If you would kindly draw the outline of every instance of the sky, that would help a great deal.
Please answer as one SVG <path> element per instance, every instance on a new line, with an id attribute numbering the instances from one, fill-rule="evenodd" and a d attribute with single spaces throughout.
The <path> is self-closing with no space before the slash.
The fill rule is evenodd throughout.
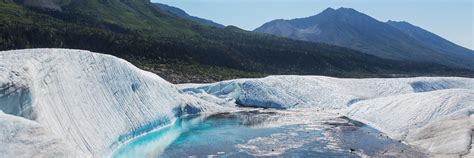
<path id="1" fill-rule="evenodd" d="M 305 17 L 317 14 L 329 7 L 336 9 L 342 7 L 353 8 L 374 18 L 384 22 L 388 20 L 401 21 L 406 21 L 434 33 L 455 43 L 470 49 L 474 50 L 474 0 L 152 0 L 152 2 L 158 2 L 181 8 L 191 15 L 211 20 L 224 25 L 233 25 L 246 30 L 252 30 L 260 26 L 265 23 L 275 19 L 289 19 Z"/>

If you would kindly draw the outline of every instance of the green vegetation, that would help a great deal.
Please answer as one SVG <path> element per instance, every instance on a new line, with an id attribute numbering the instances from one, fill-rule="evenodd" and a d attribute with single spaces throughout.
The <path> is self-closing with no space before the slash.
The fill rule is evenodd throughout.
<path id="1" fill-rule="evenodd" d="M 255 72 L 242 71 L 228 68 L 196 64 L 189 64 L 191 65 L 183 64 L 157 64 L 154 62 L 145 62 L 148 60 L 126 59 L 136 65 L 140 68 L 157 74 L 167 80 L 176 83 L 188 83 L 192 82 L 201 83 L 207 83 L 233 79 L 238 78 L 259 78 L 267 76 L 266 74 Z"/>
<path id="2" fill-rule="evenodd" d="M 15 3 L 8 0 L 0 0 L 0 50 L 31 48 L 65 48 L 82 49 L 115 55 L 130 61 L 139 67 L 152 71 L 173 82 L 205 82 L 242 77 L 260 77 L 266 74 L 301 74 L 324 75 L 343 77 L 387 77 L 393 74 L 412 75 L 427 75 L 474 74 L 471 72 L 428 63 L 411 63 L 386 60 L 345 48 L 322 44 L 304 42 L 244 31 L 234 27 L 219 29 L 201 25 L 182 19 L 160 10 L 154 5 L 144 0 L 54 0 L 63 10 L 57 11 L 26 7 L 19 2 Z"/>

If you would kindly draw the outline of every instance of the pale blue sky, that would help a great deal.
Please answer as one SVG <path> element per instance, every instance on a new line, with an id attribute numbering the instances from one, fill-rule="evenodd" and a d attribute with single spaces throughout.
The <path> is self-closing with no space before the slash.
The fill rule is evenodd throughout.
<path id="1" fill-rule="evenodd" d="M 288 19 L 311 16 L 316 14 L 329 7 L 335 8 L 344 7 L 352 8 L 369 15 L 381 21 L 393 20 L 398 21 L 406 21 L 439 35 L 455 43 L 474 50 L 474 4 L 473 0 L 152 0 L 152 2 L 158 2 L 168 4 L 182 9 L 192 15 L 212 20 L 225 25 L 233 25 L 248 30 L 252 30 L 258 27 L 264 23 L 276 19 Z"/>

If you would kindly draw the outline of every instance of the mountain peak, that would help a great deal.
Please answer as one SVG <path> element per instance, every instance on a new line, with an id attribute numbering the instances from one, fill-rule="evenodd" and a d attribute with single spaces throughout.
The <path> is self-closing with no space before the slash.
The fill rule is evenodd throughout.
<path id="1" fill-rule="evenodd" d="M 336 10 L 336 11 L 343 12 L 359 12 L 355 10 L 356 9 L 350 8 L 341 7 Z"/>
<path id="2" fill-rule="evenodd" d="M 369 23 L 376 23 L 377 20 L 371 17 L 352 8 L 347 8 L 341 7 L 337 9 L 335 9 L 329 8 L 318 14 L 311 17 L 312 21 L 331 21 L 348 22 L 350 23 L 361 22 L 363 21 Z M 321 20 L 324 19 L 326 20 Z"/>
<path id="3" fill-rule="evenodd" d="M 331 8 L 326 9 L 321 13 L 309 17 L 287 20 L 286 23 L 280 22 L 281 23 L 264 24 L 262 28 L 255 29 L 258 31 L 295 39 L 313 42 L 319 42 L 348 47 L 369 54 L 388 59 L 413 61 L 418 62 L 428 62 L 435 63 L 462 68 L 472 68 L 474 58 L 467 55 L 462 55 L 462 52 L 469 52 L 450 43 L 445 40 L 406 22 L 400 22 L 390 21 L 386 23 L 382 22 L 354 9 L 341 7 L 335 10 Z M 465 58 L 460 58 L 456 56 L 465 56 Z M 427 45 L 426 41 L 431 41 Z M 452 52 L 450 54 L 442 52 Z M 459 55 L 454 55 L 457 51 Z"/>
<path id="4" fill-rule="evenodd" d="M 328 8 L 327 8 L 322 12 L 332 12 L 336 10 L 330 7 Z"/>
<path id="5" fill-rule="evenodd" d="M 324 11 L 317 15 L 320 15 L 331 16 L 336 15 L 351 16 L 355 15 L 357 16 L 364 15 L 363 13 L 359 12 L 356 10 L 352 8 L 347 8 L 341 7 L 337 9 L 329 8 L 325 9 Z"/>
<path id="6" fill-rule="evenodd" d="M 340 14 L 351 15 L 365 15 L 365 14 L 358 11 L 352 8 L 347 8 L 341 7 L 337 9 L 336 12 Z"/>
<path id="7" fill-rule="evenodd" d="M 328 8 L 327 8 L 321 12 L 315 15 L 312 16 L 321 15 L 331 15 L 335 14 L 336 10 L 330 7 Z"/>

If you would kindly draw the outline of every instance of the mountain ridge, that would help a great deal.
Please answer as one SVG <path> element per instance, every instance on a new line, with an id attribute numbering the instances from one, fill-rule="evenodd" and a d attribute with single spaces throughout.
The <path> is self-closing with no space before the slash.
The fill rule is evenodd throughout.
<path id="1" fill-rule="evenodd" d="M 190 15 L 182 9 L 165 4 L 159 3 L 154 3 L 162 9 L 167 11 L 177 16 L 205 25 L 220 28 L 224 28 L 225 26 L 223 25 L 210 20 Z"/>
<path id="2" fill-rule="evenodd" d="M 156 73 L 175 83 L 190 82 L 212 82 L 234 78 L 261 77 L 267 74 L 302 74 L 323 75 L 341 77 L 375 77 L 451 75 L 464 76 L 474 74 L 467 70 L 432 63 L 410 62 L 402 62 L 384 59 L 346 48 L 322 43 L 305 42 L 264 34 L 247 31 L 231 26 L 222 29 L 205 26 L 173 15 L 146 1 L 130 1 L 108 0 L 104 1 L 88 0 L 77 1 L 57 0 L 55 4 L 60 4 L 61 11 L 36 9 L 16 3 L 0 1 L 0 50 L 32 48 L 67 48 L 88 50 L 110 54 L 131 61 L 139 67 Z"/>
<path id="3" fill-rule="evenodd" d="M 406 61 L 415 61 L 432 62 L 451 66 L 474 69 L 474 57 L 464 59 L 451 54 L 442 53 L 439 48 L 431 47 L 425 43 L 419 41 L 398 28 L 394 27 L 387 23 L 381 22 L 363 13 L 357 11 L 351 8 L 342 8 L 336 9 L 328 8 L 318 14 L 303 18 L 298 18 L 287 20 L 274 20 L 264 24 L 253 31 L 257 32 L 261 32 L 294 39 L 313 42 L 321 42 L 350 48 L 383 58 Z"/>
<path id="4" fill-rule="evenodd" d="M 416 26 L 408 22 L 404 21 L 396 21 L 388 20 L 386 23 L 402 31 L 421 42 L 426 42 L 423 44 L 430 45 L 430 47 L 435 47 L 449 53 L 464 52 L 470 52 L 473 56 L 474 54 L 474 50 L 472 50 L 456 44 L 448 40 L 447 40 L 440 36 L 430 32 L 418 26 Z"/>

